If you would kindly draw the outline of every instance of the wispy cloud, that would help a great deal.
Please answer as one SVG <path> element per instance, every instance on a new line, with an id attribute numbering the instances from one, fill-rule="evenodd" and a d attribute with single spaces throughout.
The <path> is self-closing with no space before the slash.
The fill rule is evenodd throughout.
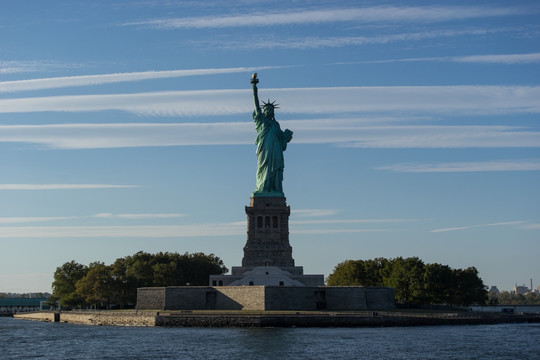
<path id="1" fill-rule="evenodd" d="M 390 34 L 384 34 L 368 36 L 350 36 L 318 37 L 314 36 L 294 37 L 266 38 L 264 42 L 255 43 L 247 41 L 237 41 L 233 40 L 217 42 L 211 40 L 209 45 L 226 49 L 249 49 L 253 48 L 262 49 L 306 49 L 337 48 L 349 46 L 380 45 L 406 41 L 417 41 L 441 38 L 478 35 L 483 36 L 492 33 L 507 31 L 506 29 L 491 28 L 493 29 L 464 29 L 438 30 L 415 32 L 405 32 Z M 370 63 L 368 61 L 359 63 Z"/>
<path id="2" fill-rule="evenodd" d="M 253 144 L 253 129 L 250 123 L 203 123 L 167 124 L 135 123 L 137 124 L 77 124 L 0 126 L 0 141 L 8 141 L 36 143 L 45 145 L 52 148 L 75 149 L 108 148 L 158 146 L 218 145 L 237 144 Z"/>
<path id="3" fill-rule="evenodd" d="M 245 234 L 245 223 L 241 222 L 236 222 L 232 223 L 214 223 L 183 225 L 143 226 L 64 226 L 0 227 L 0 238 L 109 238 L 118 238 L 122 237 L 139 238 L 174 238 L 208 236 L 228 236 Z"/>
<path id="4" fill-rule="evenodd" d="M 60 88 L 68 87 L 97 85 L 113 83 L 140 81 L 144 80 L 183 77 L 190 76 L 198 76 L 246 72 L 258 71 L 268 69 L 283 68 L 279 66 L 262 66 L 260 67 L 245 67 L 223 68 L 181 70 L 157 71 L 105 74 L 65 77 L 45 78 L 0 82 L 0 92 L 12 92 Z"/>
<path id="5" fill-rule="evenodd" d="M 339 9 L 301 10 L 291 10 L 279 12 L 268 11 L 257 13 L 250 13 L 238 15 L 219 15 L 203 17 L 173 18 L 152 19 L 125 23 L 124 26 L 145 26 L 163 29 L 197 28 L 197 29 L 210 28 L 243 27 L 264 27 L 286 25 L 298 25 L 353 22 L 358 23 L 370 23 L 387 22 L 402 23 L 417 22 L 421 23 L 438 22 L 476 18 L 495 17 L 513 15 L 526 13 L 529 9 L 513 7 L 506 7 L 456 6 L 452 7 L 438 6 L 416 7 L 375 6 L 371 7 L 363 7 Z"/>
<path id="6" fill-rule="evenodd" d="M 0 238 L 6 238 L 10 239 L 21 238 L 139 238 L 183 238 L 187 237 L 228 236 L 239 236 L 245 233 L 245 221 L 225 223 L 210 223 L 183 225 L 141 226 L 43 226 L 9 227 L 0 227 Z M 380 232 L 391 231 L 387 229 L 364 229 L 352 228 L 346 229 L 341 227 L 337 229 L 295 229 L 294 232 L 298 234 L 316 234 L 349 233 Z"/>
<path id="7" fill-rule="evenodd" d="M 18 142 L 38 144 L 48 147 L 62 149 L 89 149 L 157 146 L 226 145 L 245 145 L 253 143 L 254 131 L 252 123 L 247 122 L 212 123 L 152 124 L 148 123 L 96 124 L 17 125 L 0 125 L 0 142 Z M 540 132 L 518 127 L 502 126 L 447 126 L 397 125 L 374 126 L 366 125 L 363 121 L 327 119 L 323 120 L 305 120 L 281 121 L 281 126 L 297 132 L 295 144 L 309 144 L 326 143 L 349 147 L 372 148 L 466 148 L 507 147 L 540 147 Z M 70 186 L 85 186 L 94 187 L 99 185 L 0 185 L 6 188 L 20 189 L 24 187 L 44 188 L 54 186 L 64 188 Z M 385 167 L 385 170 L 399 171 L 400 167 Z M 401 167 L 401 171 L 413 169 Z M 522 167 L 531 166 L 523 163 Z"/>
<path id="8" fill-rule="evenodd" d="M 248 92 L 244 90 L 204 90 L 202 91 L 173 91 L 127 94 L 113 94 L 66 96 L 40 97 L 8 99 L 0 99 L 0 112 L 7 113 L 48 112 L 54 111 L 59 112 L 85 112 L 115 110 L 129 112 L 142 115 L 159 116 L 194 116 L 245 113 L 249 108 L 249 97 L 243 96 Z"/>
<path id="9" fill-rule="evenodd" d="M 100 184 L 0 184 L 0 190 L 70 190 L 93 189 L 100 189 L 123 188 L 135 188 L 140 186 L 134 185 L 122 185 Z"/>
<path id="10" fill-rule="evenodd" d="M 386 229 L 346 229 L 340 228 L 342 229 L 305 229 L 295 230 L 295 234 L 300 234 L 323 235 L 334 234 L 347 233 L 362 233 L 385 232 L 390 231 Z"/>
<path id="11" fill-rule="evenodd" d="M 153 214 L 149 213 L 145 214 L 123 214 L 101 213 L 100 213 L 89 216 L 68 216 L 46 217 L 0 217 L 0 224 L 34 223 L 39 222 L 54 222 L 63 221 L 84 220 L 90 218 L 107 219 L 116 220 L 114 219 L 131 220 L 145 220 L 168 219 L 180 218 L 186 216 L 185 214 Z"/>
<path id="12" fill-rule="evenodd" d="M 374 86 L 368 87 L 287 88 L 261 89 L 261 96 L 278 98 L 281 105 L 281 113 L 297 113 L 301 114 L 395 112 L 411 114 L 434 113 L 474 114 L 521 113 L 540 113 L 540 86 Z M 252 107 L 250 90 L 230 90 L 169 91 L 128 94 L 117 94 L 62 96 L 4 99 L 0 99 L 0 113 L 63 112 L 83 112 L 115 110 L 150 116 L 212 116 L 250 113 Z"/>
<path id="13" fill-rule="evenodd" d="M 495 223 L 476 225 L 458 227 L 448 228 L 443 228 L 439 229 L 431 230 L 431 232 L 436 233 L 442 232 L 459 231 L 473 229 L 477 228 L 490 227 L 501 226 L 516 225 L 525 223 L 527 221 L 512 221 L 508 222 L 505 222 Z"/>
<path id="14" fill-rule="evenodd" d="M 356 62 L 359 63 L 380 63 L 403 62 L 452 62 L 475 63 L 511 64 L 519 64 L 536 63 L 540 62 L 540 53 L 523 53 L 521 54 L 497 54 L 475 55 L 464 56 L 444 57 L 435 57 L 413 58 L 393 59 L 373 61 L 368 61 Z"/>
<path id="15" fill-rule="evenodd" d="M 23 223 L 44 222 L 53 221 L 70 220 L 74 218 L 75 217 L 0 217 L 0 224 L 6 224 Z"/>
<path id="16" fill-rule="evenodd" d="M 335 224 L 390 224 L 408 222 L 416 221 L 412 219 L 318 219 L 316 220 L 299 220 L 291 221 L 291 224 L 300 225 L 311 225 L 324 224 L 328 225 Z"/>
<path id="17" fill-rule="evenodd" d="M 505 171 L 536 171 L 540 170 L 540 159 L 519 159 L 517 160 L 501 160 L 481 162 L 467 162 L 449 163 L 427 164 L 397 164 L 386 166 L 377 167 L 376 169 L 383 170 L 388 170 L 396 172 L 419 173 L 436 173 L 459 172 L 482 172 Z"/>
<path id="18" fill-rule="evenodd" d="M 70 68 L 76 68 L 80 67 L 80 65 L 64 63 L 55 63 L 43 61 L 5 61 L 0 60 L 0 74 L 7 74 L 22 73 L 43 71 L 56 70 Z"/>
<path id="19" fill-rule="evenodd" d="M 457 57 L 453 57 L 452 60 L 457 62 L 478 63 L 497 63 L 508 64 L 531 63 L 536 63 L 540 62 L 540 53 L 529 53 L 527 54 L 510 54 L 488 55 L 474 55 Z"/>
<path id="20" fill-rule="evenodd" d="M 334 209 L 299 209 L 295 210 L 291 210 L 291 212 L 294 216 L 301 217 L 317 217 L 332 216 L 338 213 L 338 210 Z"/>
<path id="21" fill-rule="evenodd" d="M 186 216 L 185 214 L 122 214 L 103 213 L 99 213 L 92 216 L 96 218 L 109 219 L 125 219 L 132 220 L 153 219 L 165 219 L 178 218 Z"/>

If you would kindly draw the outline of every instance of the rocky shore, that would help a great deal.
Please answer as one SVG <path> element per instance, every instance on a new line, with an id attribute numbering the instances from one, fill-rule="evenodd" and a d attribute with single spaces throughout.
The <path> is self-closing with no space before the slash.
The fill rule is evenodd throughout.
<path id="1" fill-rule="evenodd" d="M 120 326 L 154 326 L 177 327 L 376 327 L 409 326 L 460 325 L 468 325 L 514 323 L 540 323 L 540 314 L 509 314 L 487 313 L 420 313 L 398 312 L 292 312 L 228 312 L 180 311 L 176 312 L 130 311 L 68 311 L 66 312 L 40 312 L 15 314 L 13 318 L 31 320 L 91 325 Z"/>

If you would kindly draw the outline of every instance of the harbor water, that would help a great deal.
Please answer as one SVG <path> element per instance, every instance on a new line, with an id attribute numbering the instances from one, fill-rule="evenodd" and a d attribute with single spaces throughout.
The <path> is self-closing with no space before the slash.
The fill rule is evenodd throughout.
<path id="1" fill-rule="evenodd" d="M 2 359 L 203 359 L 431 359 L 540 359 L 540 324 L 519 324 L 448 326 L 392 327 L 384 328 L 180 328 L 89 326 L 59 323 L 48 323 L 6 318 L 0 318 L 0 348 Z"/>

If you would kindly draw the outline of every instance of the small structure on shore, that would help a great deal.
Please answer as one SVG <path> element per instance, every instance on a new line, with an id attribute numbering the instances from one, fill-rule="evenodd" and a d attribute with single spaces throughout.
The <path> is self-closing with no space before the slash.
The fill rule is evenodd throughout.
<path id="1" fill-rule="evenodd" d="M 21 312 L 38 311 L 48 309 L 48 305 L 45 305 L 47 298 L 0 298 L 0 314 L 13 314 Z"/>

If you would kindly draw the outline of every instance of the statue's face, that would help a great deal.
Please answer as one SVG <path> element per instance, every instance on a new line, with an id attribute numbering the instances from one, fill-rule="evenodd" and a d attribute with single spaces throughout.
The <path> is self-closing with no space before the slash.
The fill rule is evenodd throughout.
<path id="1" fill-rule="evenodd" d="M 274 115 L 274 107 L 272 106 L 265 106 L 264 109 L 264 114 L 268 117 L 273 117 Z"/>

